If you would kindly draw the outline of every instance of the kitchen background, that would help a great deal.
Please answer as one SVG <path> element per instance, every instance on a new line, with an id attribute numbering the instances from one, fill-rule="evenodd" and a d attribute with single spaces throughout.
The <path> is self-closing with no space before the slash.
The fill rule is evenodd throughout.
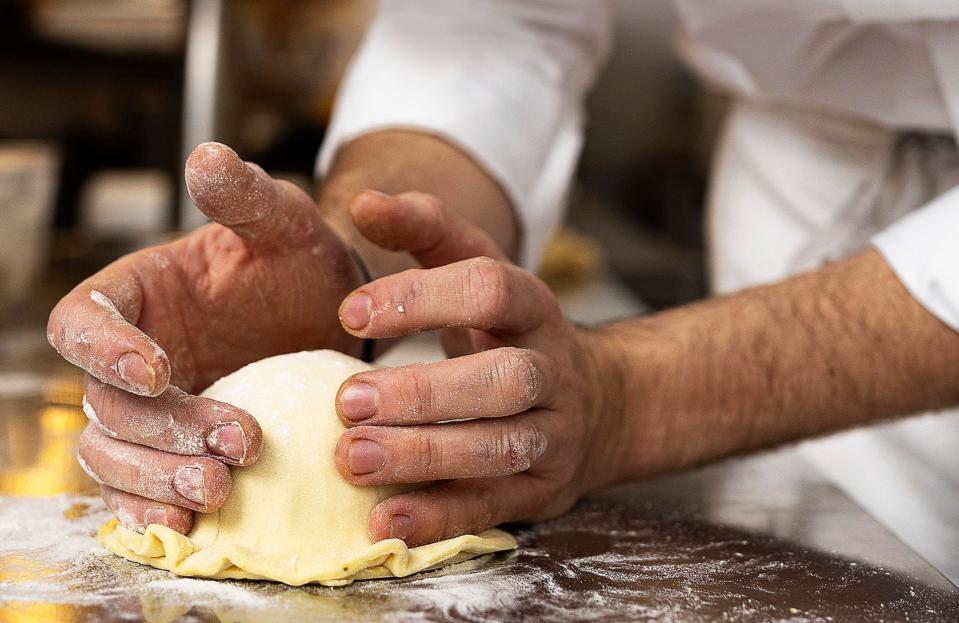
<path id="1" fill-rule="evenodd" d="M 40 297 L 45 305 L 81 277 L 126 250 L 157 241 L 201 222 L 182 189 L 182 162 L 192 146 L 211 137 L 229 144 L 247 159 L 309 188 L 312 168 L 332 106 L 336 86 L 376 4 L 369 0 L 199 2 L 191 13 L 189 3 L 176 0 L 37 0 L 0 3 L 0 193 L 4 224 L 0 252 L 0 299 L 7 314 L 14 313 L 13 303 Z M 639 3 L 620 0 L 615 27 L 631 34 L 618 39 L 607 67 L 590 100 L 591 127 L 570 209 L 570 229 L 553 248 L 546 275 L 584 277 L 605 265 L 652 307 L 665 307 L 703 295 L 701 208 L 708 154 L 720 117 L 721 101 L 697 88 L 670 50 L 675 21 L 668 2 Z M 56 285 L 40 275 L 58 276 Z"/>
<path id="2" fill-rule="evenodd" d="M 50 308 L 72 285 L 124 252 L 169 239 L 201 222 L 182 189 L 182 162 L 193 145 L 214 137 L 271 172 L 310 188 L 313 165 L 332 106 L 336 85 L 376 5 L 370 0 L 260 1 L 174 0 L 19 0 L 0 2 L 0 493 L 40 495 L 94 489 L 73 461 L 71 446 L 86 420 L 78 408 L 81 386 L 45 344 L 42 328 Z M 630 34 L 617 39 L 608 64 L 589 101 L 591 117 L 587 141 L 569 208 L 569 224 L 549 248 L 541 272 L 577 317 L 596 320 L 693 301 L 707 293 L 703 266 L 702 205 L 710 151 L 721 123 L 724 101 L 695 83 L 671 51 L 675 22 L 669 2 L 616 1 L 615 30 Z M 932 470 L 902 435 L 887 427 L 867 434 L 858 431 L 806 446 L 806 454 L 850 495 L 954 581 L 959 580 L 959 499 L 950 494 L 959 484 Z M 954 457 L 959 442 L 929 417 L 908 433 L 941 439 L 943 457 Z"/>

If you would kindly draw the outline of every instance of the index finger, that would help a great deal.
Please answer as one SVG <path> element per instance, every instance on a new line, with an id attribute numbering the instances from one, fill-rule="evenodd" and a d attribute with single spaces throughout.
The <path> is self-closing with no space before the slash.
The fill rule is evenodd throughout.
<path id="1" fill-rule="evenodd" d="M 432 269 L 413 269 L 386 276 L 364 285 L 349 295 L 340 306 L 339 315 L 342 326 L 353 335 L 372 338 L 396 337 L 417 332 L 456 327 L 517 335 L 535 329 L 552 316 L 560 314 L 558 306 L 545 284 L 531 274 L 512 265 L 482 257 L 463 261 Z"/>
<path id="2" fill-rule="evenodd" d="M 140 397 L 105 384 L 88 375 L 85 380 L 84 413 L 108 436 L 180 455 L 211 456 L 232 465 L 248 465 L 256 460 L 262 448 L 262 432 L 256 420 L 247 412 L 230 404 L 188 394 L 171 384 L 161 395 L 152 398 Z"/>
<path id="3" fill-rule="evenodd" d="M 155 396 L 163 392 L 169 383 L 171 371 L 169 360 L 162 348 L 135 325 L 141 313 L 143 298 L 141 284 L 129 267 L 130 258 L 123 258 L 78 285 L 57 304 L 49 317 L 47 329 L 48 340 L 55 350 L 68 361 L 108 384 L 140 395 Z"/>

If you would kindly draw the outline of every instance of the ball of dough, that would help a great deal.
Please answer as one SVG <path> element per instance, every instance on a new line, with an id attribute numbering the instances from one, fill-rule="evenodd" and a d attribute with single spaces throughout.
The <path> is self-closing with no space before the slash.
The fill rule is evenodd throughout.
<path id="1" fill-rule="evenodd" d="M 324 350 L 275 356 L 253 363 L 217 381 L 201 395 L 240 407 L 255 416 L 263 431 L 264 441 L 260 457 L 253 465 L 232 469 L 234 480 L 230 495 L 218 512 L 198 515 L 192 532 L 185 537 L 159 524 L 150 525 L 143 535 L 123 528 L 114 519 L 100 530 L 101 541 L 107 549 L 125 558 L 189 576 L 278 580 L 293 585 L 315 582 L 328 585 L 342 585 L 357 579 L 406 575 L 484 553 L 515 548 L 515 539 L 500 530 L 489 530 L 478 536 L 468 535 L 409 549 L 401 539 L 388 539 L 373 544 L 367 533 L 369 514 L 377 503 L 400 490 L 391 486 L 358 487 L 345 482 L 334 465 L 334 448 L 344 427 L 335 413 L 334 400 L 341 383 L 354 374 L 371 368 L 367 364 L 338 352 Z"/>

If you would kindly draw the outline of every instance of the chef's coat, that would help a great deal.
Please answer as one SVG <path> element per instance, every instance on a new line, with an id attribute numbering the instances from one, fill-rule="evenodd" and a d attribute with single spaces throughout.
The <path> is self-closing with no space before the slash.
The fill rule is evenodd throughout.
<path id="1" fill-rule="evenodd" d="M 522 224 L 521 263 L 534 267 L 546 240 L 561 219 L 563 203 L 583 141 L 585 95 L 601 67 L 610 42 L 610 10 L 607 2 L 572 0 L 381 0 L 380 8 L 340 90 L 336 110 L 318 162 L 319 173 L 326 171 L 338 147 L 359 135 L 382 128 L 412 128 L 442 136 L 468 153 L 499 182 L 513 203 Z M 675 4 L 683 24 L 679 49 L 692 68 L 710 84 L 738 97 L 861 118 L 890 128 L 955 134 L 959 121 L 959 4 L 954 0 L 817 0 L 799 3 L 792 0 L 677 0 Z M 947 194 L 876 236 L 874 242 L 915 297 L 951 327 L 959 329 L 959 245 L 947 233 L 959 231 L 959 194 Z"/>

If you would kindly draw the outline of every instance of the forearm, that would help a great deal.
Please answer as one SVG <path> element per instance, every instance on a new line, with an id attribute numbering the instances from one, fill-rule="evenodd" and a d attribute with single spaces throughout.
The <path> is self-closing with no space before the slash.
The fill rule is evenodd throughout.
<path id="1" fill-rule="evenodd" d="M 365 135 L 343 146 L 338 153 L 322 187 L 319 203 L 329 221 L 345 240 L 354 246 L 368 264 L 375 277 L 410 268 L 413 264 L 408 255 L 389 252 L 372 244 L 357 232 L 348 215 L 349 202 L 360 192 L 370 189 L 392 194 L 415 190 L 429 193 L 439 198 L 450 211 L 483 229 L 511 256 L 515 256 L 519 234 L 511 204 L 497 183 L 467 155 L 441 139 L 427 134 L 400 130 L 386 130 Z"/>
<path id="2" fill-rule="evenodd" d="M 609 325 L 598 330 L 614 353 L 622 374 L 624 424 L 629 441 L 624 460 L 624 477 L 635 477 L 696 464 L 741 451 L 756 449 L 897 416 L 959 403 L 959 335 L 927 312 L 909 294 L 876 251 L 867 251 L 842 262 L 772 285 L 760 287 L 645 318 Z"/>

